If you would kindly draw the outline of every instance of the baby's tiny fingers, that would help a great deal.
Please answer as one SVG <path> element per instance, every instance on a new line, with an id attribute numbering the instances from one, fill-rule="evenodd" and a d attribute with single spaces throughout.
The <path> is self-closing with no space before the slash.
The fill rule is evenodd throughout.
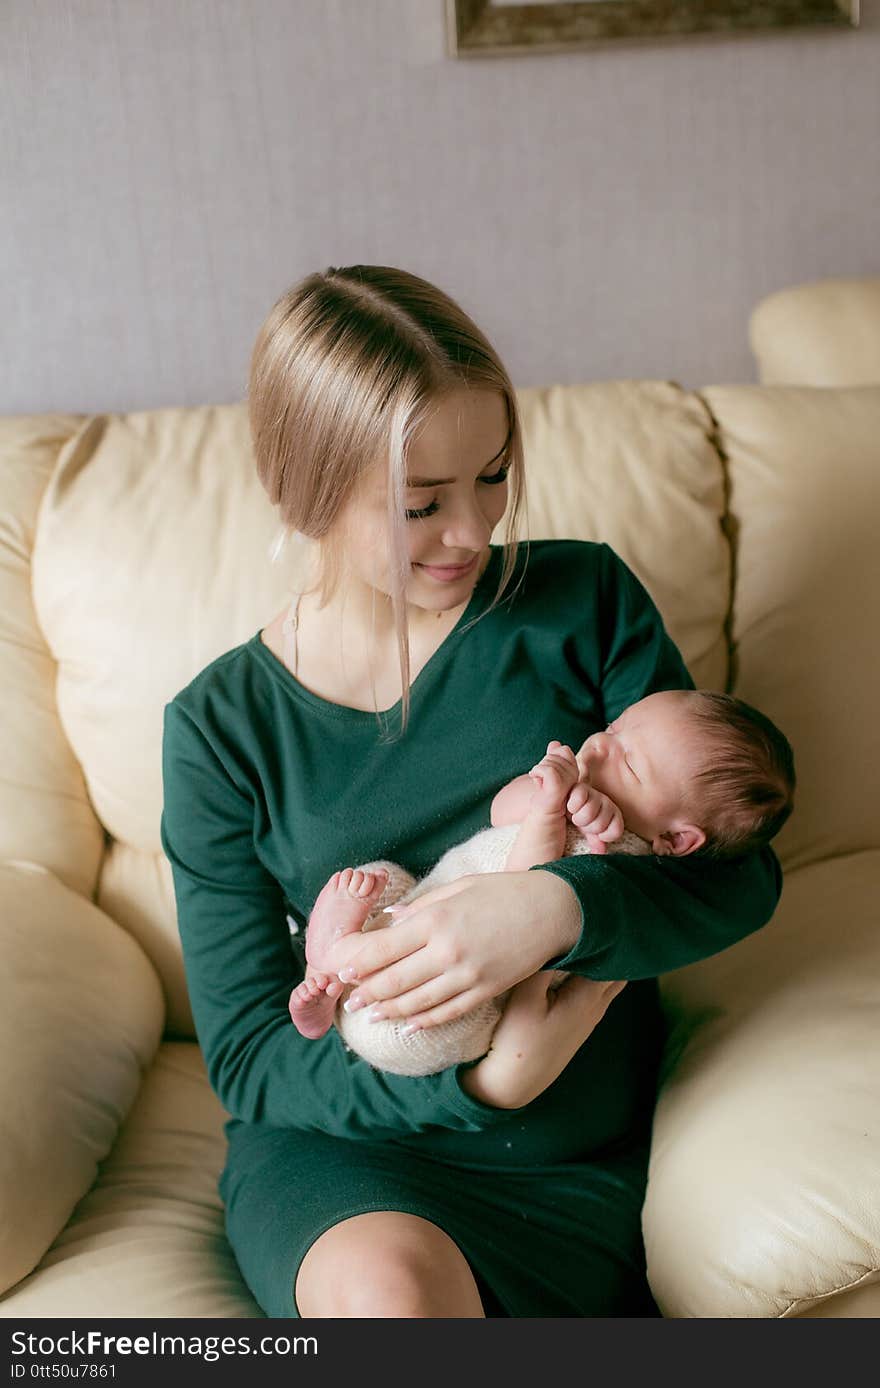
<path id="1" fill-rule="evenodd" d="M 594 796 L 590 795 L 581 807 L 572 816 L 573 821 L 581 830 L 591 828 L 595 825 L 604 826 L 599 824 L 601 812 L 601 802 L 598 802 Z"/>
<path id="2" fill-rule="evenodd" d="M 602 839 L 606 842 L 612 842 L 620 838 L 623 832 L 623 822 L 620 815 L 616 814 L 606 828 L 600 831 Z"/>
<path id="3" fill-rule="evenodd" d="M 573 788 L 569 796 L 567 803 L 567 809 L 573 816 L 584 808 L 589 799 L 590 793 L 590 787 L 579 781 Z"/>

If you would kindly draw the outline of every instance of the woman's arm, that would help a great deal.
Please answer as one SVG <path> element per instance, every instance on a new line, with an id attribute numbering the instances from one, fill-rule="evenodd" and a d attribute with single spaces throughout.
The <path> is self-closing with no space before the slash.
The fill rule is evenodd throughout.
<path id="1" fill-rule="evenodd" d="M 570 886 L 581 915 L 578 937 L 568 952 L 547 961 L 544 967 L 564 970 L 595 979 L 637 979 L 657 976 L 717 953 L 763 926 L 772 916 L 781 893 L 782 871 L 771 848 L 733 860 L 713 861 L 692 856 L 682 858 L 620 855 L 567 857 L 528 871 L 550 873 Z"/>
<path id="2" fill-rule="evenodd" d="M 162 846 L 171 866 L 190 1002 L 211 1085 L 229 1114 L 246 1122 L 312 1129 L 339 1136 L 365 1139 L 423 1131 L 432 1125 L 473 1132 L 506 1118 L 505 1111 L 486 1106 L 462 1089 L 463 1065 L 433 1075 L 417 1078 L 381 1074 L 346 1049 L 335 1028 L 318 1041 L 302 1038 L 290 1021 L 287 998 L 298 980 L 280 886 L 258 859 L 253 844 L 254 806 L 246 789 L 240 789 L 219 755 L 185 710 L 172 700 L 164 712 Z"/>

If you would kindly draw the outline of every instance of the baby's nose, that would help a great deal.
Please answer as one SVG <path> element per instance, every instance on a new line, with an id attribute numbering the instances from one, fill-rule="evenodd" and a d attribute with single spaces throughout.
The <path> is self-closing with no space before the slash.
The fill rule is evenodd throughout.
<path id="1" fill-rule="evenodd" d="M 607 740 L 604 734 L 598 733 L 589 737 L 582 746 L 578 754 L 578 761 L 583 773 L 588 771 L 590 766 L 597 764 L 604 760 L 607 755 Z"/>

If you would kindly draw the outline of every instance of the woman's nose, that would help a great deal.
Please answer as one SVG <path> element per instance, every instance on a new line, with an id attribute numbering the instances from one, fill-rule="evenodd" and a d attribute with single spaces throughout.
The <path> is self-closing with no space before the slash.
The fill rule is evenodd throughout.
<path id="1" fill-rule="evenodd" d="M 483 549 L 489 542 L 494 528 L 477 504 L 462 504 L 450 518 L 443 532 L 443 543 L 452 550 L 467 550 L 475 553 Z"/>

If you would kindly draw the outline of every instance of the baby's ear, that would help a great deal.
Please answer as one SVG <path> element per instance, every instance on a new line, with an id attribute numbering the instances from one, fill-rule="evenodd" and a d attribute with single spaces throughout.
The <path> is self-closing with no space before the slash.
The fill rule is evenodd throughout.
<path id="1" fill-rule="evenodd" d="M 686 856 L 694 852 L 704 844 L 706 840 L 705 832 L 696 825 L 685 824 L 663 832 L 655 837 L 652 844 L 653 853 L 662 856 Z"/>

